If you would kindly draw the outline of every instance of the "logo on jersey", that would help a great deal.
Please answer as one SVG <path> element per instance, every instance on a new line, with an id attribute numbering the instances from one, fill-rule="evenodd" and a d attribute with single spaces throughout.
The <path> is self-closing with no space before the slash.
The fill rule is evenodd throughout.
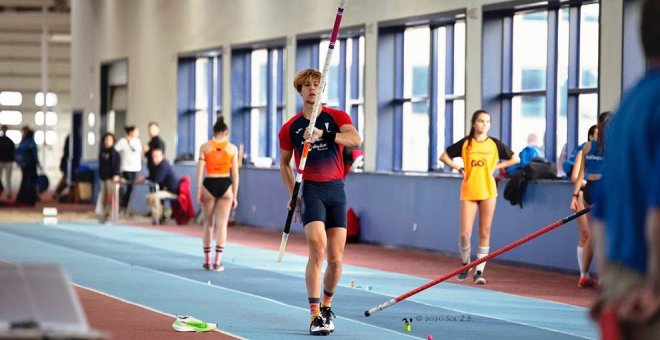
<path id="1" fill-rule="evenodd" d="M 470 163 L 471 167 L 483 167 L 485 164 L 484 160 L 472 160 Z"/>
<path id="2" fill-rule="evenodd" d="M 329 132 L 330 132 L 329 127 L 329 122 L 325 122 L 326 131 Z"/>
<path id="3" fill-rule="evenodd" d="M 300 132 L 304 130 L 304 128 L 300 128 L 294 132 L 296 133 L 294 134 L 299 134 Z"/>

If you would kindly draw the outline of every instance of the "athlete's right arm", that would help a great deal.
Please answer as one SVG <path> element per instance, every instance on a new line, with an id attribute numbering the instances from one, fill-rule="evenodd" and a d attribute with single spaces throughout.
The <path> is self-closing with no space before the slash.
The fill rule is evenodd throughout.
<path id="1" fill-rule="evenodd" d="M 439 160 L 441 161 L 452 169 L 456 170 L 462 173 L 463 170 L 460 169 L 463 169 L 451 159 L 446 151 L 440 156 Z"/>
<path id="2" fill-rule="evenodd" d="M 287 189 L 289 194 L 292 194 L 295 180 L 293 174 L 293 170 L 290 166 L 293 153 L 293 150 L 288 150 L 280 149 L 280 170 L 283 181 Z"/>
<path id="3" fill-rule="evenodd" d="M 206 143 L 201 146 L 200 145 L 198 164 L 196 176 L 197 182 L 197 195 L 198 203 L 202 204 L 201 203 L 202 189 L 202 178 L 204 171 L 205 165 L 204 152 L 204 147 Z"/>

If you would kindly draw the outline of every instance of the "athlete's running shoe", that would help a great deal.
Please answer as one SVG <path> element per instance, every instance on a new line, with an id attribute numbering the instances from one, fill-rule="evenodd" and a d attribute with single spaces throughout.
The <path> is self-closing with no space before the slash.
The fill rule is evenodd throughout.
<path id="1" fill-rule="evenodd" d="M 313 335 L 320 335 L 324 336 L 330 334 L 330 331 L 321 316 L 317 316 L 312 319 L 312 320 L 310 324 L 310 334 Z"/>
<path id="2" fill-rule="evenodd" d="M 459 273 L 457 276 L 457 280 L 460 281 L 464 281 L 467 277 L 471 269 L 469 269 Z M 467 263 L 463 263 L 463 266 L 467 265 Z"/>
<path id="3" fill-rule="evenodd" d="M 476 271 L 473 278 L 473 283 L 476 284 L 483 285 L 487 283 L 486 279 L 483 276 L 482 272 L 480 271 Z"/>
<path id="4" fill-rule="evenodd" d="M 218 271 L 219 272 L 224 271 L 224 266 L 221 264 L 213 264 L 213 269 L 214 271 Z"/>
<path id="5" fill-rule="evenodd" d="M 209 263 L 204 263 L 202 267 L 203 269 L 208 271 L 209 270 L 211 269 L 211 264 Z"/>
<path id="6" fill-rule="evenodd" d="M 335 313 L 331 310 L 331 307 L 321 307 L 320 309 L 321 315 L 324 320 L 324 321 L 328 328 L 330 333 L 334 332 L 335 327 L 334 326 L 334 322 L 331 320 L 336 317 Z"/>
<path id="7" fill-rule="evenodd" d="M 581 277 L 578 281 L 578 282 L 577 286 L 580 288 L 592 288 L 596 286 L 597 284 L 596 280 L 590 277 Z"/>
<path id="8" fill-rule="evenodd" d="M 190 316 L 181 316 L 177 315 L 177 318 L 172 325 L 173 329 L 180 332 L 204 332 L 213 330 L 217 328 L 217 324 L 205 322 Z"/>

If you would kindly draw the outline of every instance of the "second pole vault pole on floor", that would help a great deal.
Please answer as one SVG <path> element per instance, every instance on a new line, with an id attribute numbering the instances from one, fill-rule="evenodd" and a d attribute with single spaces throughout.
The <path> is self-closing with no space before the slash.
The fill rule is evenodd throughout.
<path id="1" fill-rule="evenodd" d="M 588 213 L 591 209 L 591 206 L 555 222 L 537 231 L 507 245 L 495 251 L 484 257 L 471 262 L 429 282 L 419 287 L 407 292 L 371 309 L 365 311 L 364 314 L 367 317 L 375 313 L 391 306 L 416 294 L 440 283 L 460 273 L 476 266 L 523 244 L 537 237 L 561 226 L 578 217 Z"/>

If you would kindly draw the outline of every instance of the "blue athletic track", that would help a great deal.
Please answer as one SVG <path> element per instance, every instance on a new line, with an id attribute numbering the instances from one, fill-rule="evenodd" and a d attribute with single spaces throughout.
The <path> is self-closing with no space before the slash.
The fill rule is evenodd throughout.
<path id="1" fill-rule="evenodd" d="M 75 284 L 93 289 L 164 313 L 191 315 L 208 322 L 217 322 L 220 329 L 236 336 L 251 339 L 281 339 L 308 338 L 309 315 L 304 279 L 305 257 L 288 253 L 280 264 L 275 251 L 227 243 L 223 260 L 225 272 L 208 272 L 201 269 L 200 238 L 125 225 L 101 225 L 91 222 L 62 222 L 52 227 L 37 223 L 0 223 L 0 259 L 13 263 L 58 263 L 69 275 Z M 369 317 L 364 316 L 364 311 L 427 282 L 424 278 L 346 265 L 333 302 L 333 309 L 337 315 L 336 330 L 330 337 L 345 339 L 426 339 L 429 334 L 438 339 L 597 339 L 597 328 L 588 318 L 586 308 L 449 283 L 442 283 Z M 404 330 L 404 317 L 412 321 L 410 333 Z"/>

